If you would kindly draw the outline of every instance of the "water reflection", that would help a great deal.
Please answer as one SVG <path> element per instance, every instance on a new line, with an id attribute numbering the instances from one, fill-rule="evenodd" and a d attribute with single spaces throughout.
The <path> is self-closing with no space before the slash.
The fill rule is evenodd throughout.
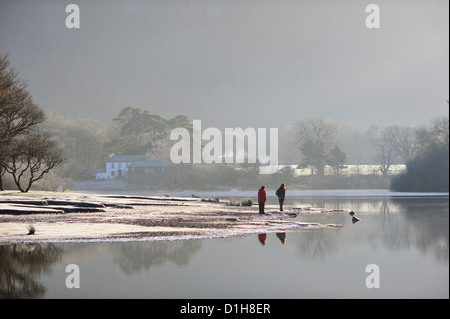
<path id="1" fill-rule="evenodd" d="M 197 291 L 199 297 L 204 297 L 203 290 L 213 295 L 222 291 L 229 292 L 229 296 L 243 289 L 244 296 L 252 296 L 269 286 L 274 288 L 274 293 L 293 292 L 293 297 L 302 296 L 301 291 L 316 291 L 319 297 L 330 289 L 329 285 L 324 288 L 308 278 L 321 278 L 325 272 L 331 274 L 327 281 L 341 290 L 358 295 L 351 284 L 339 281 L 342 276 L 341 270 L 353 265 L 366 264 L 376 258 L 377 263 L 395 265 L 393 272 L 401 272 L 406 269 L 411 273 L 425 273 L 430 266 L 435 271 L 447 267 L 448 273 L 449 241 L 449 207 L 447 198 L 318 198 L 309 202 L 304 198 L 298 198 L 298 205 L 339 209 L 335 212 L 298 216 L 297 221 L 344 224 L 343 228 L 329 229 L 314 229 L 291 232 L 263 233 L 241 238 L 205 240 L 99 243 L 17 245 L 0 245 L 0 298 L 34 298 L 70 296 L 71 291 L 64 287 L 65 265 L 73 262 L 82 264 L 83 278 L 95 278 L 90 282 L 84 282 L 83 288 L 101 298 L 106 289 L 126 294 L 131 291 L 135 297 L 156 297 L 191 296 Z M 262 262 L 273 268 L 278 263 L 284 263 L 286 270 L 274 282 L 262 269 L 260 274 L 254 267 Z M 411 277 L 394 278 L 397 287 L 411 283 Z M 110 288 L 104 288 L 97 281 L 99 268 Z M 51 269 L 60 269 L 61 281 L 52 278 Z M 433 279 L 442 277 L 440 272 L 426 275 Z M 430 281 L 428 289 L 432 292 L 437 284 Z M 355 215 L 362 221 L 354 225 L 352 219 Z M 355 280 L 349 274 L 344 279 Z M 173 263 L 178 267 L 166 267 Z M 62 287 L 55 286 L 56 280 Z M 262 245 L 263 249 L 253 249 Z M 403 290 L 398 296 L 403 297 Z M 361 282 L 364 289 L 364 278 Z M 303 290 L 299 290 L 299 282 Z"/>
<path id="2" fill-rule="evenodd" d="M 286 233 L 282 232 L 284 233 L 276 233 L 276 237 L 280 240 L 283 245 L 286 243 Z"/>
<path id="3" fill-rule="evenodd" d="M 443 262 L 448 262 L 449 252 L 449 205 L 448 198 L 422 197 L 424 198 L 339 198 L 297 199 L 296 205 L 307 205 L 332 209 L 339 211 L 331 214 L 317 214 L 320 216 L 304 216 L 308 221 L 313 220 L 325 223 L 346 223 L 339 219 L 341 210 L 348 217 L 346 212 L 350 211 L 351 224 L 355 224 L 364 219 L 364 224 L 359 223 L 351 232 L 343 231 L 330 232 L 316 231 L 306 235 L 308 240 L 296 241 L 295 245 L 299 255 L 308 256 L 313 259 L 322 259 L 330 255 L 338 253 L 340 249 L 347 249 L 350 245 L 355 249 L 366 246 L 370 249 L 382 246 L 386 249 L 394 251 L 416 249 L 425 254 L 431 254 L 435 258 Z M 342 233 L 341 238 L 337 238 L 338 233 Z"/>
<path id="4" fill-rule="evenodd" d="M 202 249 L 202 241 L 198 240 L 189 240 L 187 241 L 153 242 L 144 242 L 118 243 L 114 245 L 114 248 L 111 252 L 114 261 L 126 274 L 131 275 L 144 271 L 148 271 L 153 267 L 169 262 L 173 262 L 179 266 L 187 265 L 192 258 Z"/>
<path id="5" fill-rule="evenodd" d="M 338 254 L 342 251 L 338 245 L 339 241 L 337 237 L 339 230 L 329 230 L 319 229 L 321 230 L 306 231 L 302 232 L 300 236 L 296 236 L 295 239 L 290 241 L 290 247 L 292 247 L 297 257 L 314 261 L 320 261 L 325 259 L 333 255 Z"/>
<path id="6" fill-rule="evenodd" d="M 260 243 L 264 246 L 265 244 L 265 242 L 267 238 L 267 234 L 265 233 L 260 233 L 262 234 L 258 234 L 258 239 Z"/>
<path id="7" fill-rule="evenodd" d="M 385 230 L 383 240 L 386 244 L 396 250 L 415 248 L 425 254 L 430 253 L 437 259 L 444 262 L 448 262 L 449 256 L 449 204 L 448 199 L 442 199 L 438 201 L 431 199 L 425 199 L 398 199 L 392 200 L 392 204 L 397 206 L 398 210 L 404 219 L 403 222 L 391 218 L 383 220 Z"/>
<path id="8" fill-rule="evenodd" d="M 38 276 L 43 273 L 48 272 L 51 266 L 61 260 L 62 250 L 53 244 L 29 244 L 25 245 L 19 244 L 11 245 L 0 245 L 0 299 L 17 298 L 40 298 L 46 293 L 46 288 L 37 281 Z"/>
<path id="9" fill-rule="evenodd" d="M 284 232 L 280 232 L 275 234 L 276 236 L 284 246 L 285 242 L 286 244 L 286 233 Z M 265 233 L 260 233 L 262 234 L 258 234 L 258 241 L 264 246 L 266 242 L 267 238 L 267 234 Z"/>

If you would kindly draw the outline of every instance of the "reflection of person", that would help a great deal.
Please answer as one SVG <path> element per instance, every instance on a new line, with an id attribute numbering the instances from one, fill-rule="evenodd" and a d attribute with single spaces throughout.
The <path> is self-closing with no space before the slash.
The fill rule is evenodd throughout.
<path id="1" fill-rule="evenodd" d="M 282 232 L 284 233 L 276 233 L 276 237 L 280 239 L 281 243 L 284 244 L 286 243 L 286 233 Z"/>
<path id="2" fill-rule="evenodd" d="M 280 206 L 280 211 L 283 211 L 283 203 L 285 199 L 286 195 L 285 197 L 286 191 L 286 187 L 284 183 L 282 183 L 280 187 L 277 189 L 276 194 L 278 197 L 279 202 Z"/>
<path id="3" fill-rule="evenodd" d="M 264 214 L 264 208 L 266 200 L 266 195 L 265 186 L 261 186 L 261 187 L 258 192 L 258 198 L 259 210 L 259 214 Z"/>
<path id="4" fill-rule="evenodd" d="M 267 239 L 267 234 L 263 233 L 265 234 L 258 234 L 258 238 L 261 244 L 264 245 L 265 245 L 266 237 Z"/>

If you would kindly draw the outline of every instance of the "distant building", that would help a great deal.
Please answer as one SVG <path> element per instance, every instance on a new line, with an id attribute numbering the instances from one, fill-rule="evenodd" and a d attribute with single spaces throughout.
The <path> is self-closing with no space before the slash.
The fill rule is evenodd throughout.
<path id="1" fill-rule="evenodd" d="M 161 185 L 166 183 L 167 176 L 165 175 L 167 168 L 166 162 L 155 160 L 149 161 L 136 161 L 129 165 L 128 170 L 128 184 L 151 185 Z"/>
<path id="2" fill-rule="evenodd" d="M 131 164 L 139 161 L 145 157 L 145 155 L 117 155 L 111 154 L 106 162 L 106 168 L 104 171 L 96 173 L 96 179 L 113 179 L 128 178 L 128 169 Z"/>
<path id="3" fill-rule="evenodd" d="M 103 174 L 103 176 L 106 172 L 106 170 L 104 169 L 91 169 L 87 170 L 86 174 L 89 179 L 98 179 L 98 175 L 99 176 Z"/>

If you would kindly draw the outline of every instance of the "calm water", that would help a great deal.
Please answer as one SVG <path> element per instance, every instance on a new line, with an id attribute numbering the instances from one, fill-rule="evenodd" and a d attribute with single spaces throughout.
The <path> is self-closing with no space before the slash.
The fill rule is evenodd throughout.
<path id="1" fill-rule="evenodd" d="M 33 245 L 0 245 L 0 298 L 234 298 L 449 298 L 449 197 L 381 197 L 313 196 L 290 198 L 288 204 L 341 209 L 345 211 L 301 216 L 295 220 L 344 224 L 343 228 L 300 231 L 219 239 L 199 239 L 165 242 L 60 243 Z M 66 278 L 73 274 L 65 269 L 70 263 L 79 266 L 79 288 L 67 289 Z M 366 278 L 376 273 L 366 272 L 366 265 L 377 264 L 379 271 L 379 288 L 366 288 Z M 348 213 L 354 210 L 361 221 L 353 225 Z"/>

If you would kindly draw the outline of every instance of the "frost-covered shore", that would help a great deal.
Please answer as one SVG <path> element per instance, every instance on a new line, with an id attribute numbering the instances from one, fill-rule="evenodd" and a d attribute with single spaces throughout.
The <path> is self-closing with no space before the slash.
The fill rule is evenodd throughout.
<path id="1" fill-rule="evenodd" d="M 257 206 L 229 206 L 226 201 L 215 202 L 203 201 L 199 198 L 187 197 L 158 196 L 110 195 L 81 192 L 64 193 L 42 192 L 32 192 L 25 194 L 14 192 L 2 192 L 0 196 L 0 244 L 15 243 L 88 241 L 170 240 L 200 238 L 229 237 L 264 232 L 278 232 L 313 228 L 340 227 L 341 225 L 323 225 L 316 223 L 303 223 L 300 216 L 307 213 L 326 212 L 330 210 L 316 208 L 285 206 L 284 212 L 279 212 L 276 205 L 266 205 L 266 215 L 259 215 Z M 35 230 L 34 234 L 28 234 L 30 224 Z"/>

